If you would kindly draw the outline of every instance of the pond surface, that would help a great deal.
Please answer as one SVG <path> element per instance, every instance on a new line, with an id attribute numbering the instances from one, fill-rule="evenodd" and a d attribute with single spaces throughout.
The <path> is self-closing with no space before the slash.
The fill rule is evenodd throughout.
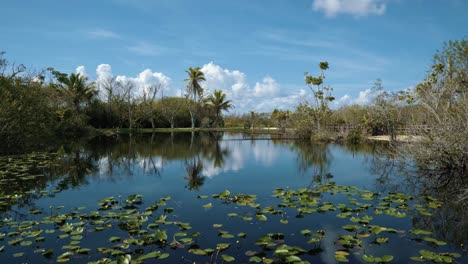
<path id="1" fill-rule="evenodd" d="M 0 157 L 0 208 L 1 212 L 0 263 L 53 263 L 57 261 L 75 263 L 106 263 L 112 260 L 132 259 L 136 263 L 333 263 L 339 261 L 408 263 L 417 260 L 462 263 L 468 263 L 465 244 L 468 240 L 464 209 L 442 203 L 416 186 L 407 184 L 408 179 L 391 171 L 382 153 L 386 146 L 374 145 L 347 146 L 288 140 L 268 135 L 221 134 L 160 133 L 135 137 L 103 138 L 80 144 L 65 145 L 54 153 L 38 153 L 22 156 Z"/>

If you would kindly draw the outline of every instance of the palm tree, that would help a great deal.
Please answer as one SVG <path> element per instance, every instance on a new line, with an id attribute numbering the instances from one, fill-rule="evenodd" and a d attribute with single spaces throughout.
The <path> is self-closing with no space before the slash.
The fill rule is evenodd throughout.
<path id="1" fill-rule="evenodd" d="M 186 87 L 188 94 L 190 94 L 191 95 L 193 100 L 196 101 L 197 96 L 197 94 L 200 99 L 203 93 L 203 89 L 200 84 L 206 80 L 204 73 L 200 70 L 199 66 L 194 68 L 191 67 L 186 71 L 188 75 L 188 78 L 184 79 L 184 82 L 188 82 Z"/>
<path id="2" fill-rule="evenodd" d="M 201 86 L 202 82 L 206 81 L 204 74 L 199 67 L 192 68 L 191 67 L 187 70 L 188 78 L 184 79 L 184 82 L 188 82 L 186 87 L 187 91 L 187 97 L 186 104 L 190 114 L 191 118 L 191 123 L 192 131 L 195 127 L 195 119 L 196 111 L 198 107 L 197 94 L 200 100 L 203 94 L 203 89 Z M 193 102 L 190 102 L 189 97 L 192 97 Z"/>
<path id="3" fill-rule="evenodd" d="M 87 78 L 79 73 L 77 74 L 71 73 L 68 77 L 60 79 L 61 85 L 61 91 L 63 91 L 67 94 L 71 101 L 73 106 L 77 112 L 81 112 L 81 106 L 83 102 L 88 102 L 97 94 L 97 90 L 94 88 L 94 84 L 87 84 Z"/>
<path id="4" fill-rule="evenodd" d="M 208 96 L 207 101 L 207 103 L 213 107 L 216 115 L 214 125 L 217 126 L 219 121 L 221 117 L 222 111 L 229 111 L 229 109 L 234 108 L 234 107 L 231 100 L 226 100 L 226 94 L 221 90 L 215 90 L 213 94 Z"/>

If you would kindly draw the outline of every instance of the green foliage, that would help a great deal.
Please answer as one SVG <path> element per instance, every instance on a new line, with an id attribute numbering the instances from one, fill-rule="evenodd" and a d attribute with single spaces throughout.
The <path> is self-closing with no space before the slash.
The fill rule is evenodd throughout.
<path id="1" fill-rule="evenodd" d="M 396 139 L 397 132 L 397 128 L 400 124 L 400 115 L 399 113 L 401 109 L 398 93 L 390 92 L 386 91 L 382 85 L 382 80 L 377 79 L 374 84 L 372 91 L 376 96 L 373 100 L 372 105 L 370 105 L 365 116 L 365 125 L 368 129 L 371 135 L 390 135 L 392 140 Z"/>
<path id="2" fill-rule="evenodd" d="M 305 82 L 309 87 L 312 91 L 314 100 L 311 108 L 309 112 L 313 115 L 315 122 L 316 130 L 320 131 L 321 126 L 321 122 L 331 114 L 331 111 L 328 104 L 336 99 L 332 95 L 333 88 L 329 86 L 324 86 L 323 82 L 325 78 L 324 71 L 329 69 L 329 65 L 328 62 L 320 62 L 319 67 L 321 71 L 320 75 L 316 77 L 308 74 L 306 71 L 305 76 Z"/>
<path id="3" fill-rule="evenodd" d="M 224 124 L 221 114 L 222 111 L 230 111 L 228 110 L 234 107 L 231 100 L 226 100 L 226 94 L 221 90 L 215 90 L 212 95 L 209 95 L 207 99 L 207 104 L 211 106 L 214 109 L 215 113 L 214 127 L 223 126 Z"/>
<path id="4" fill-rule="evenodd" d="M 275 121 L 276 125 L 277 128 L 282 129 L 284 130 L 286 127 L 290 117 L 291 113 L 289 110 L 287 110 L 283 111 L 275 108 L 272 112 L 271 115 L 271 119 L 273 119 Z"/>
<path id="5" fill-rule="evenodd" d="M 195 67 L 195 68 L 190 67 L 186 72 L 188 74 L 188 78 L 184 79 L 184 82 L 187 82 L 187 87 L 186 85 L 187 93 L 194 101 L 197 101 L 197 95 L 200 99 L 202 97 L 204 89 L 202 88 L 201 83 L 202 83 L 207 80 L 206 79 L 204 75 L 204 74 L 199 67 Z"/>
<path id="6" fill-rule="evenodd" d="M 46 143 L 53 135 L 57 123 L 55 111 L 50 105 L 49 96 L 54 92 L 49 88 L 42 87 L 40 83 L 23 74 L 24 67 L 15 72 L 0 74 L 0 152 L 18 152 L 26 149 L 34 145 L 43 145 L 40 143 Z M 0 63 L 6 67 L 9 63 L 0 56 Z M 2 71 L 0 66 L 0 73 Z"/>

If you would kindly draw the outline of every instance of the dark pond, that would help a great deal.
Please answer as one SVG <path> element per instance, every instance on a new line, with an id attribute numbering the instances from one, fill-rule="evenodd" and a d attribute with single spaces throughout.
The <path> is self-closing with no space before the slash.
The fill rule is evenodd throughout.
<path id="1" fill-rule="evenodd" d="M 61 147 L 54 153 L 36 153 L 20 156 L 0 157 L 0 263 L 52 263 L 58 262 L 81 263 L 109 263 L 113 261 L 132 263 L 333 263 L 339 262 L 408 263 L 419 261 L 468 263 L 465 243 L 468 239 L 465 208 L 438 199 L 437 193 L 430 193 L 397 170 L 385 154 L 385 146 L 368 144 L 356 146 L 314 144 L 266 135 L 220 134 L 160 134 L 100 139 Z"/>

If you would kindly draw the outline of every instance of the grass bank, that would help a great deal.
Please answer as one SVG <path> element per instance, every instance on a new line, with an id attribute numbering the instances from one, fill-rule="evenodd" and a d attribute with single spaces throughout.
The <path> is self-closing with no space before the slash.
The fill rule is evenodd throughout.
<path id="1" fill-rule="evenodd" d="M 265 133 L 276 134 L 284 134 L 285 131 L 275 128 L 269 127 L 250 129 L 246 129 L 242 127 L 227 127 L 223 128 L 173 128 L 175 129 L 167 128 L 154 128 L 156 129 L 147 128 L 133 129 L 131 130 L 127 128 L 107 129 L 98 129 L 99 133 L 106 135 L 125 134 L 129 134 L 130 132 L 137 133 L 167 133 L 194 132 L 231 132 L 248 133 L 261 134 Z"/>

